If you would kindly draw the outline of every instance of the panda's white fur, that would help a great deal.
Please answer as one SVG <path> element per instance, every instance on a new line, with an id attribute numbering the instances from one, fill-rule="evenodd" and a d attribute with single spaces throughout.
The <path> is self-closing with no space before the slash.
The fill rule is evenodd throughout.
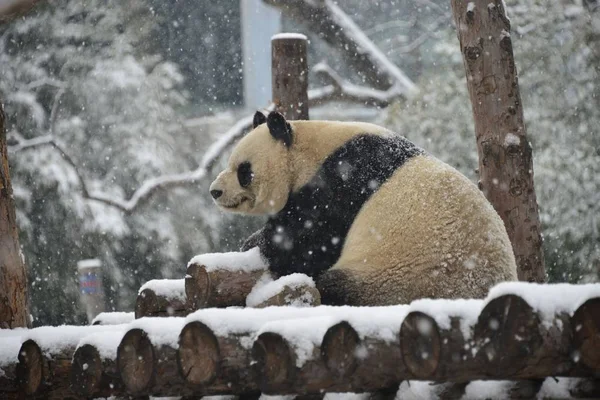
<path id="1" fill-rule="evenodd" d="M 250 214 L 268 214 L 272 223 L 251 238 L 248 245 L 259 245 L 275 274 L 301 272 L 314 275 L 325 301 L 333 304 L 376 305 L 406 303 L 421 297 L 446 298 L 481 297 L 497 282 L 517 279 L 515 261 L 503 222 L 476 186 L 453 168 L 420 150 L 403 138 L 398 148 L 392 151 L 386 148 L 394 134 L 374 124 L 324 121 L 285 121 L 280 114 L 270 113 L 265 125 L 258 114 L 255 129 L 243 138 L 234 150 L 227 167 L 211 185 L 211 194 L 219 193 L 216 203 L 226 210 Z M 349 161 L 351 180 L 361 172 L 352 170 L 354 160 L 359 169 L 386 168 L 385 159 L 386 152 L 394 156 L 397 164 L 366 196 L 349 182 L 339 181 L 341 197 L 335 197 L 338 183 L 332 156 L 339 156 L 344 162 Z M 241 187 L 237 168 L 243 163 L 251 164 L 251 184 Z M 319 187 L 317 175 L 326 177 L 325 185 Z M 353 201 L 362 202 L 352 216 Z M 343 221 L 345 207 L 348 211 L 351 221 Z M 336 237 L 329 231 L 342 232 L 342 237 Z M 317 204 L 323 198 L 328 199 L 326 204 Z M 314 209 L 322 208 L 322 212 L 312 211 L 314 197 Z M 320 266 L 311 271 L 311 264 Z M 322 228 L 311 227 L 318 222 Z M 335 240 L 342 241 L 338 249 Z M 341 208 L 332 212 L 330 207 Z"/>

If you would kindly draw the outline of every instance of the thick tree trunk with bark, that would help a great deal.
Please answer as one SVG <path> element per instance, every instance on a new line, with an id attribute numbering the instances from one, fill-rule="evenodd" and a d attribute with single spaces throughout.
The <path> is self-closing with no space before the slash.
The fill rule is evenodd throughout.
<path id="1" fill-rule="evenodd" d="M 479 161 L 480 187 L 504 221 L 516 257 L 519 279 L 532 282 L 545 282 L 545 272 L 540 225 L 533 178 L 532 150 L 527 138 L 510 33 L 510 23 L 505 13 L 502 0 L 451 0 L 452 8 L 467 77 L 467 84 L 473 109 Z"/>
<path id="2" fill-rule="evenodd" d="M 27 280 L 25 264 L 20 249 L 16 219 L 16 214 L 12 188 L 9 173 L 5 126 L 5 117 L 3 107 L 0 103 L 0 230 L 0 328 L 8 328 L 25 327 L 29 326 L 27 290 Z"/>

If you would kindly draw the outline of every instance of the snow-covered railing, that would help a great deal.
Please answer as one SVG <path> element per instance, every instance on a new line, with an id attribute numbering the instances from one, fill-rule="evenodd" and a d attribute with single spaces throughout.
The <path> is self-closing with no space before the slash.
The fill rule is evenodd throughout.
<path id="1" fill-rule="evenodd" d="M 485 300 L 419 300 L 405 306 L 371 307 L 338 307 L 322 306 L 311 308 L 288 307 L 203 309 L 183 317 L 161 318 L 141 318 L 127 324 L 78 327 L 49 327 L 20 331 L 21 348 L 0 361 L 6 371 L 16 370 L 16 381 L 6 387 L 17 387 L 18 393 L 30 395 L 76 395 L 87 397 L 133 395 L 175 396 L 240 395 L 262 392 L 269 394 L 316 394 L 326 392 L 376 392 L 401 387 L 402 381 L 432 381 L 449 384 L 463 391 L 469 381 L 486 380 L 505 381 L 502 387 L 514 391 L 526 386 L 535 393 L 541 389 L 541 382 L 548 377 L 566 377 L 579 379 L 559 388 L 572 396 L 589 396 L 600 389 L 597 378 L 600 372 L 600 285 L 541 285 L 522 283 L 508 283 L 495 286 Z M 548 384 L 542 392 L 548 395 Z"/>

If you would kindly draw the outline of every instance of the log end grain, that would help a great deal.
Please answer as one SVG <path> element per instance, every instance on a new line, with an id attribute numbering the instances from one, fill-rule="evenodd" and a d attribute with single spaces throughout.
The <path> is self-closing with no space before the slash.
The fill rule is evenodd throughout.
<path id="1" fill-rule="evenodd" d="M 18 362 L 16 370 L 16 376 L 18 384 L 21 389 L 25 394 L 30 395 L 35 394 L 42 386 L 44 382 L 44 378 L 45 360 L 41 350 L 35 341 L 31 340 L 27 340 L 22 345 L 19 351 L 18 358 Z"/>
<path id="2" fill-rule="evenodd" d="M 488 365 L 491 373 L 497 373 L 498 368 L 506 369 L 506 376 L 516 373 L 522 365 L 543 343 L 543 338 L 539 331 L 540 320 L 538 315 L 526 301 L 515 295 L 505 295 L 489 301 L 480 314 L 475 329 L 475 337 L 480 347 L 479 353 L 485 360 L 484 365 Z"/>
<path id="3" fill-rule="evenodd" d="M 433 318 L 422 312 L 415 311 L 408 314 L 405 318 L 401 326 L 400 333 L 400 344 L 403 361 L 410 372 L 416 377 L 420 379 L 426 379 L 434 375 L 437 370 L 439 364 L 442 345 L 440 337 L 439 328 L 436 322 Z"/>
<path id="4" fill-rule="evenodd" d="M 150 389 L 154 379 L 154 370 L 155 358 L 153 346 L 144 330 L 135 328 L 128 331 L 124 336 L 118 347 L 117 354 L 117 366 L 123 382 L 128 392 L 134 395 L 147 392 Z"/>
<path id="5" fill-rule="evenodd" d="M 360 344 L 360 339 L 355 329 L 347 322 L 344 321 L 329 328 L 323 338 L 321 346 L 321 355 L 329 371 L 337 378 L 343 378 L 351 375 L 355 370 L 358 364 L 357 350 Z"/>
<path id="6" fill-rule="evenodd" d="M 265 332 L 260 335 L 254 343 L 252 350 L 252 367 L 260 388 L 263 393 L 270 394 L 275 394 L 279 392 L 285 392 L 291 385 L 295 378 L 296 371 L 295 362 L 295 355 L 286 340 L 278 334 L 269 332 Z"/>
<path id="7" fill-rule="evenodd" d="M 103 369 L 102 360 L 98 351 L 94 346 L 87 344 L 78 348 L 74 354 L 70 374 L 71 390 L 79 395 L 83 397 L 90 397 L 99 390 L 101 382 Z"/>
<path id="8" fill-rule="evenodd" d="M 588 300 L 576 310 L 572 318 L 573 344 L 575 355 L 587 366 L 597 371 L 600 371 L 600 298 L 593 298 Z"/>
<path id="9" fill-rule="evenodd" d="M 210 290 L 210 279 L 205 267 L 198 264 L 191 264 L 187 270 L 187 274 L 185 278 L 185 290 L 189 306 L 195 310 L 205 308 L 208 302 L 208 298 Z"/>
<path id="10" fill-rule="evenodd" d="M 220 358 L 220 350 L 218 341 L 212 330 L 202 323 L 197 321 L 194 321 L 187 324 L 182 330 L 179 337 L 179 347 L 177 353 L 178 364 L 180 373 L 189 384 L 196 385 L 208 385 L 215 379 L 219 370 Z"/>

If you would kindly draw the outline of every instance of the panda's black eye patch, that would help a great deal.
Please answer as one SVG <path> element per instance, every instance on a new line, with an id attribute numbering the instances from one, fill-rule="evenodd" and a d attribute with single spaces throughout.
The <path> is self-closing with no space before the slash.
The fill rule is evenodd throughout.
<path id="1" fill-rule="evenodd" d="M 237 175 L 240 186 L 244 188 L 248 187 L 253 180 L 254 174 L 252 171 L 251 164 L 250 162 L 244 162 L 239 165 L 237 171 Z"/>

